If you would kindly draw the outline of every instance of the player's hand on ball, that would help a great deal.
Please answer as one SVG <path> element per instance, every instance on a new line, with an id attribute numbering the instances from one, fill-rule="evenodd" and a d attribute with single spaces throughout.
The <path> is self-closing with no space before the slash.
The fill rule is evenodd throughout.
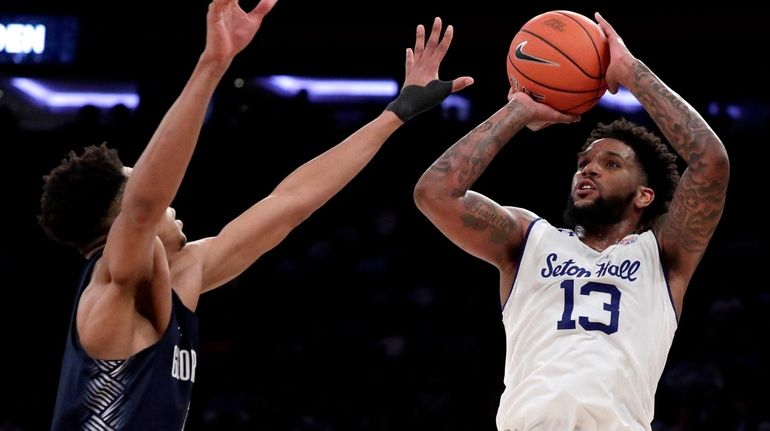
<path id="1" fill-rule="evenodd" d="M 509 103 L 516 103 L 528 110 L 529 116 L 526 127 L 533 131 L 540 130 L 553 124 L 562 123 L 573 123 L 580 120 L 580 115 L 575 115 L 565 114 L 556 110 L 545 104 L 535 101 L 527 94 L 523 92 L 516 92 L 512 87 L 508 94 Z"/>

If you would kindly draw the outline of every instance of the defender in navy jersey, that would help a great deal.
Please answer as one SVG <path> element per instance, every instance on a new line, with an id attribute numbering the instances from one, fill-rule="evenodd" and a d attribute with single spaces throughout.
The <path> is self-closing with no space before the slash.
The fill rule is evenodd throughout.
<path id="1" fill-rule="evenodd" d="M 84 271 L 76 294 L 71 323 L 66 342 L 56 406 L 53 430 L 72 430 L 76 429 L 93 430 L 136 430 L 141 429 L 164 430 L 183 430 L 196 372 L 198 344 L 198 323 L 195 314 L 185 306 L 177 294 L 172 290 L 171 317 L 165 330 L 158 341 L 126 359 L 110 360 L 92 358 L 81 346 L 75 324 L 78 303 L 82 292 L 90 282 L 94 266 L 103 253 L 97 252 L 89 261 Z"/>
<path id="2" fill-rule="evenodd" d="M 171 205 L 193 153 L 211 95 L 236 54 L 250 42 L 277 0 L 261 0 L 249 14 L 243 11 L 236 0 L 214 0 L 208 8 L 206 46 L 189 81 L 162 121 L 133 169 L 124 167 L 116 152 L 104 145 L 88 147 L 80 154 L 73 153 L 46 176 L 39 220 L 44 230 L 54 239 L 73 246 L 90 259 L 77 292 L 62 368 L 52 430 L 115 430 L 170 431 L 184 428 L 198 361 L 197 321 L 193 313 L 202 293 L 221 286 L 241 273 L 346 185 L 371 160 L 390 135 L 411 118 L 435 106 L 452 93 L 472 84 L 470 76 L 447 81 L 438 80 L 438 70 L 452 39 L 452 26 L 444 29 L 440 19 L 435 19 L 428 39 L 424 26 L 417 26 L 415 46 L 406 51 L 406 73 L 403 90 L 381 114 L 339 144 L 296 169 L 267 196 L 224 227 L 217 236 L 188 243 Z M 269 153 L 271 143 L 259 143 Z"/>
<path id="3" fill-rule="evenodd" d="M 679 179 L 674 156 L 660 139 L 643 128 L 622 119 L 596 127 L 580 151 L 564 218 L 570 229 L 558 229 L 526 209 L 502 205 L 470 189 L 502 147 L 525 127 L 535 131 L 554 123 L 566 123 L 578 120 L 532 100 L 526 93 L 510 90 L 507 105 L 448 149 L 421 177 L 413 193 L 418 207 L 451 241 L 471 254 L 496 266 L 500 273 L 499 290 L 506 338 L 505 385 L 496 418 L 499 431 L 565 431 L 650 430 L 654 412 L 654 395 L 672 342 L 687 287 L 723 212 L 730 166 L 724 146 L 698 113 L 631 54 L 611 25 L 597 13 L 596 18 L 610 43 L 611 62 L 605 79 L 612 94 L 622 85 L 634 94 L 688 167 Z M 533 167 L 529 177 L 511 181 L 511 186 L 530 187 L 538 174 Z M 529 159 L 520 162 L 532 166 Z"/>

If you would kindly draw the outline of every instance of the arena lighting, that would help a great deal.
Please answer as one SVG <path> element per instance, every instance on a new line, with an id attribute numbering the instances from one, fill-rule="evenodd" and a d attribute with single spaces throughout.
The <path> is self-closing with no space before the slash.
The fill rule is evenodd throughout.
<path id="1" fill-rule="evenodd" d="M 117 86 L 102 85 L 107 91 L 94 91 L 94 85 L 90 85 L 88 90 L 83 89 L 79 90 L 75 89 L 77 85 L 70 83 L 54 84 L 33 79 L 16 77 L 10 79 L 11 85 L 44 106 L 52 108 L 78 108 L 88 105 L 92 105 L 102 108 L 109 108 L 121 104 L 134 110 L 139 104 L 139 96 L 135 91 L 125 90 L 128 86 L 122 85 L 120 91 L 114 91 Z"/>
<path id="2" fill-rule="evenodd" d="M 16 23 L 4 24 L 0 23 L 0 53 L 5 52 L 9 54 L 43 54 L 45 50 L 46 28 L 44 24 L 20 24 Z"/>
<path id="3" fill-rule="evenodd" d="M 16 65 L 28 65 L 32 67 L 40 67 L 46 65 L 73 64 L 77 49 L 79 21 L 75 16 L 37 15 L 0 13 L 0 64 L 6 64 L 12 67 Z"/>
<path id="4" fill-rule="evenodd" d="M 442 107 L 444 110 L 449 109 L 454 109 L 457 115 L 457 119 L 461 121 L 467 121 L 470 116 L 470 101 L 466 98 L 460 95 L 452 94 L 445 99 L 442 103 Z"/>
<path id="5" fill-rule="evenodd" d="M 639 101 L 625 88 L 620 88 L 616 94 L 612 94 L 607 92 L 600 98 L 599 105 L 605 108 L 626 113 L 633 113 L 641 111 L 643 108 Z"/>
<path id="6" fill-rule="evenodd" d="M 307 92 L 308 100 L 315 102 L 330 101 L 354 101 L 358 99 L 395 97 L 399 90 L 397 82 L 391 79 L 355 79 L 333 78 L 314 78 L 283 75 L 274 75 L 264 78 L 258 78 L 258 83 L 264 87 L 278 94 L 289 97 L 298 95 L 302 91 Z"/>
<path id="7" fill-rule="evenodd" d="M 730 118 L 734 120 L 738 120 L 744 118 L 744 110 L 741 106 L 734 104 L 721 104 L 717 102 L 711 102 L 708 106 L 708 113 L 713 116 L 718 116 L 724 114 Z"/>
<path id="8" fill-rule="evenodd" d="M 257 84 L 283 97 L 295 97 L 302 91 L 306 91 L 309 102 L 355 102 L 372 99 L 387 99 L 394 98 L 400 90 L 397 82 L 392 79 L 361 79 L 339 78 L 317 78 L 282 75 L 275 75 L 267 77 L 257 78 Z M 442 102 L 442 109 L 455 109 L 459 120 L 466 120 L 469 116 L 470 102 L 467 98 L 457 95 L 451 95 Z"/>

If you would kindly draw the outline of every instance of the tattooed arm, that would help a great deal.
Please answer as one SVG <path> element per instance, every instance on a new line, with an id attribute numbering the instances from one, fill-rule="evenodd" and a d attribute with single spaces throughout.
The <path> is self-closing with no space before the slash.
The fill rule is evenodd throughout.
<path id="1" fill-rule="evenodd" d="M 414 190 L 414 198 L 418 207 L 431 221 L 440 230 L 452 241 L 467 252 L 496 266 L 502 271 L 509 270 L 515 263 L 516 251 L 521 244 L 526 227 L 533 217 L 530 212 L 515 208 L 504 208 L 485 196 L 469 190 L 472 185 L 481 175 L 492 160 L 509 140 L 523 128 L 529 126 L 574 121 L 576 117 L 565 115 L 534 101 L 523 92 L 510 95 L 509 103 L 449 148 L 420 178 Z"/>
<path id="2" fill-rule="evenodd" d="M 677 310 L 681 311 L 681 304 L 688 283 L 710 240 L 723 211 L 729 174 L 729 162 L 725 148 L 720 140 L 694 108 L 667 86 L 640 61 L 631 54 L 610 24 L 597 13 L 596 17 L 610 44 L 612 62 L 607 73 L 607 82 L 612 93 L 621 85 L 629 89 L 641 103 L 669 142 L 687 164 L 687 168 L 681 177 L 668 212 L 658 224 L 656 231 L 663 258 L 669 269 L 669 281 Z"/>

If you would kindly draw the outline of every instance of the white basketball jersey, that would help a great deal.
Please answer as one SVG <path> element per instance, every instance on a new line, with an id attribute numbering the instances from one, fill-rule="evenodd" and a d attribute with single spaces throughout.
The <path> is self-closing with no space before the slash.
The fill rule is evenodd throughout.
<path id="1" fill-rule="evenodd" d="M 669 288 L 661 264 L 657 242 L 652 231 L 627 236 L 619 243 L 599 252 L 585 245 L 572 230 L 554 228 L 542 218 L 531 223 L 524 243 L 519 268 L 502 315 L 506 335 L 505 386 L 497 416 L 497 426 L 500 431 L 574 431 L 650 430 L 654 412 L 654 397 L 677 326 L 677 322 Z"/>

